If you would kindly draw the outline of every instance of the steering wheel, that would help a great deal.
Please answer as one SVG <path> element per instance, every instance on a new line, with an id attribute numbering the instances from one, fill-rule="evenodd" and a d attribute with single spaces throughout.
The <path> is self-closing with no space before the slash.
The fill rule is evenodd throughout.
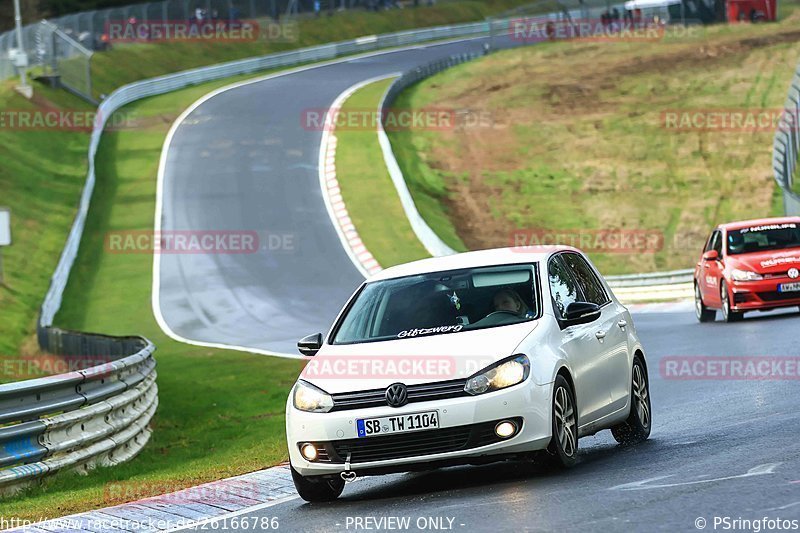
<path id="1" fill-rule="evenodd" d="M 507 314 L 512 315 L 515 317 L 519 317 L 518 313 L 506 310 L 499 310 L 493 312 L 489 314 L 481 320 L 484 320 L 495 315 L 502 314 Z"/>

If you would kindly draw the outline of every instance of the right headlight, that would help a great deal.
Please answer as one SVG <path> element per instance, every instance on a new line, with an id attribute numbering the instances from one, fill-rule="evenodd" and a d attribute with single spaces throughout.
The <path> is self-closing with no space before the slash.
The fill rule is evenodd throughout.
<path id="1" fill-rule="evenodd" d="M 333 401 L 330 395 L 322 390 L 302 380 L 298 380 L 293 391 L 293 404 L 296 409 L 308 412 L 329 412 L 333 406 Z"/>
<path id="2" fill-rule="evenodd" d="M 506 388 L 520 383 L 526 379 L 530 372 L 530 363 L 528 358 L 524 353 L 499 362 L 482 370 L 468 379 L 464 389 L 468 393 L 474 395 L 490 392 Z"/>
<path id="3" fill-rule="evenodd" d="M 736 269 L 732 269 L 732 275 L 733 279 L 737 281 L 755 281 L 763 279 L 763 275 L 751 271 Z"/>

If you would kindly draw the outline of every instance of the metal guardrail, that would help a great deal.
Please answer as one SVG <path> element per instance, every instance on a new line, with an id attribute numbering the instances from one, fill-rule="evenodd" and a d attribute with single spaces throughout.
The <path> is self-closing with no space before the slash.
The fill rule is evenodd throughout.
<path id="1" fill-rule="evenodd" d="M 790 86 L 783 113 L 778 125 L 773 145 L 773 157 L 772 162 L 775 180 L 781 188 L 783 193 L 784 208 L 786 215 L 800 215 L 800 194 L 795 191 L 795 173 L 797 169 L 798 157 L 800 150 L 800 65 L 798 65 Z"/>
<path id="2" fill-rule="evenodd" d="M 152 354 L 155 348 L 149 341 L 140 337 L 114 337 L 66 331 L 56 328 L 39 328 L 39 338 L 56 354 L 69 356 L 73 363 L 83 359 L 96 364 L 63 374 L 0 385 L 0 496 L 14 494 L 46 475 L 67 469 L 87 470 L 98 465 L 108 466 L 120 463 L 134 456 L 149 441 L 150 431 L 148 425 L 158 405 L 155 364 Z"/>
<path id="3" fill-rule="evenodd" d="M 617 288 L 628 287 L 642 287 L 691 283 L 693 280 L 694 269 L 680 270 L 640 274 L 605 276 L 605 278 L 611 287 Z"/>

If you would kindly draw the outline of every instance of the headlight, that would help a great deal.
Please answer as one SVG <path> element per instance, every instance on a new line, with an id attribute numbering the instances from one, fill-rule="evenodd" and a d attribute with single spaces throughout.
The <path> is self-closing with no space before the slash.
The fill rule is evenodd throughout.
<path id="1" fill-rule="evenodd" d="M 732 276 L 735 281 L 754 281 L 763 279 L 763 275 L 753 272 L 744 270 L 734 269 L 732 271 Z"/>
<path id="2" fill-rule="evenodd" d="M 318 388 L 299 379 L 294 388 L 293 395 L 293 404 L 296 409 L 308 412 L 329 412 L 333 406 L 333 401 L 330 395 Z"/>
<path id="3" fill-rule="evenodd" d="M 518 355 L 511 358 L 491 366 L 474 375 L 467 380 L 464 390 L 470 394 L 476 395 L 498 390 L 515 385 L 523 381 L 528 377 L 530 370 L 530 365 L 528 357 L 524 355 Z"/>

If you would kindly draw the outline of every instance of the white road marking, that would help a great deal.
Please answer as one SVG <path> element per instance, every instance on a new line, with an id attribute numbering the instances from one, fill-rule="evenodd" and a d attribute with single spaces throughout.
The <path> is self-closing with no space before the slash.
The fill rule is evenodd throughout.
<path id="1" fill-rule="evenodd" d="M 667 478 L 674 477 L 673 475 L 659 476 L 635 482 L 614 486 L 608 490 L 643 490 L 665 488 L 703 484 L 770 474 L 773 474 L 776 467 L 783 463 L 769 463 L 753 467 L 743 474 L 707 479 L 700 479 L 692 481 L 662 484 L 650 484 L 656 481 L 662 480 Z"/>

